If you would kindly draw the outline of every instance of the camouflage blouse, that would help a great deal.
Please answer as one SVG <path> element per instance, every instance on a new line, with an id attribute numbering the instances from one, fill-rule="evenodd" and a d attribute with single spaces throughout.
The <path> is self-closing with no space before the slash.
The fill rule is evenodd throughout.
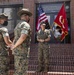
<path id="1" fill-rule="evenodd" d="M 0 28 L 0 55 L 8 55 L 6 45 L 4 41 L 3 37 L 8 36 L 10 36 L 8 34 L 8 30 L 4 27 L 2 28 Z"/>
<path id="2" fill-rule="evenodd" d="M 51 37 L 50 32 L 50 30 L 46 29 L 44 31 L 40 30 L 37 32 L 37 38 L 40 39 L 44 39 L 42 40 L 49 38 L 47 37 Z"/>
<path id="3" fill-rule="evenodd" d="M 30 40 L 31 32 L 30 25 L 26 22 L 24 21 L 20 21 L 22 22 L 18 23 L 14 31 L 14 37 L 15 35 L 14 42 L 15 44 L 16 42 L 19 38 L 21 35 L 21 34 L 25 34 L 28 35 L 25 41 L 14 50 L 14 54 L 19 55 L 27 53 L 25 52 L 29 49 L 31 38 Z"/>

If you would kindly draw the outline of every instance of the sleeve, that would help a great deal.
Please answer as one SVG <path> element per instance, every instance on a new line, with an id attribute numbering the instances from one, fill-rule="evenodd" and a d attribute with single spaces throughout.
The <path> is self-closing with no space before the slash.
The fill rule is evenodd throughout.
<path id="1" fill-rule="evenodd" d="M 23 23 L 21 27 L 21 34 L 25 34 L 28 35 L 30 28 L 29 24 L 27 23 Z"/>
<path id="2" fill-rule="evenodd" d="M 48 37 L 51 37 L 50 30 L 48 30 L 47 33 L 48 33 Z"/>
<path id="3" fill-rule="evenodd" d="M 37 38 L 38 39 L 39 39 L 38 35 Z"/>
<path id="4" fill-rule="evenodd" d="M 24 34 L 28 35 L 28 30 L 24 30 L 24 28 L 21 32 L 21 34 Z"/>
<path id="5" fill-rule="evenodd" d="M 40 31 L 40 29 L 37 33 L 37 37 L 35 38 L 39 39 L 38 34 L 39 36 Z"/>
<path id="6" fill-rule="evenodd" d="M 2 32 L 3 37 L 8 36 L 10 35 L 6 32 Z"/>
<path id="7" fill-rule="evenodd" d="M 2 27 L 1 29 L 0 27 L 0 31 L 3 32 L 8 32 L 8 29 L 4 27 Z"/>
<path id="8" fill-rule="evenodd" d="M 8 31 L 8 29 L 4 27 L 2 28 L 0 28 L 0 30 L 2 33 L 3 37 L 8 36 L 9 36 Z"/>

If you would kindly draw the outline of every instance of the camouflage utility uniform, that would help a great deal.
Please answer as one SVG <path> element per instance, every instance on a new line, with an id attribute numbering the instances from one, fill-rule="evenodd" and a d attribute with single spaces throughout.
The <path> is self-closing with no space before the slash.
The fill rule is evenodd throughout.
<path id="1" fill-rule="evenodd" d="M 8 75 L 8 70 L 9 66 L 8 68 L 9 61 L 8 54 L 7 50 L 6 45 L 3 38 L 4 36 L 8 36 L 8 32 L 5 32 L 8 30 L 5 28 L 4 27 L 1 31 L 0 29 L 0 75 Z M 6 30 L 4 31 L 3 29 L 4 29 Z"/>
<path id="2" fill-rule="evenodd" d="M 48 42 L 39 42 L 38 47 L 38 63 L 39 61 L 38 66 L 38 70 L 41 71 L 48 71 L 49 67 L 49 46 Z M 46 29 L 44 31 L 40 30 L 38 31 L 37 36 L 38 39 L 43 39 L 43 40 L 48 38 L 49 36 L 50 38 L 50 31 Z"/>
<path id="3" fill-rule="evenodd" d="M 14 61 L 15 71 L 14 75 L 27 75 L 26 72 L 28 69 L 28 60 L 30 48 L 29 45 L 30 47 L 30 32 L 31 34 L 30 26 L 27 22 L 23 21 L 22 21 L 19 23 L 18 24 L 15 29 L 14 32 L 15 30 L 14 35 L 15 33 L 14 43 L 18 40 L 22 33 L 23 34 L 27 34 L 28 35 L 25 41 L 15 49 L 13 55 L 14 53 Z"/>

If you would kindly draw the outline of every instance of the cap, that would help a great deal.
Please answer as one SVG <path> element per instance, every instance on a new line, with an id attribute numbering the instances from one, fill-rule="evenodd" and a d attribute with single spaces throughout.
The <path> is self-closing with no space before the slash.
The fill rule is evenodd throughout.
<path id="1" fill-rule="evenodd" d="M 30 16 L 32 16 L 32 14 L 29 9 L 24 8 L 22 9 L 19 11 L 18 10 L 18 14 L 17 12 L 18 16 L 21 16 L 22 14 L 26 14 Z"/>
<path id="2" fill-rule="evenodd" d="M 5 13 L 1 13 L 0 16 L 0 18 L 8 18 L 8 17 Z"/>
<path id="3" fill-rule="evenodd" d="M 46 23 L 44 21 L 40 23 L 40 25 L 44 25 L 45 27 Z"/>

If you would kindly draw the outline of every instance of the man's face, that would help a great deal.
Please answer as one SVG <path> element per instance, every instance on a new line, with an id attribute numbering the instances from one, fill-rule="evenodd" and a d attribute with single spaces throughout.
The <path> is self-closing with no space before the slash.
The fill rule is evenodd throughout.
<path id="1" fill-rule="evenodd" d="M 6 19 L 0 19 L 0 24 L 3 24 Z"/>
<path id="2" fill-rule="evenodd" d="M 43 29 L 45 29 L 45 25 L 41 25 L 41 29 L 45 30 Z"/>
<path id="3" fill-rule="evenodd" d="M 23 20 L 26 20 L 28 23 L 30 20 L 30 16 L 25 14 L 21 16 L 22 21 Z"/>
<path id="4" fill-rule="evenodd" d="M 27 15 L 26 14 L 26 19 L 29 24 L 30 19 L 31 18 Z"/>
<path id="5" fill-rule="evenodd" d="M 8 19 L 6 18 L 0 18 L 0 24 L 4 26 L 7 26 L 8 24 Z"/>

